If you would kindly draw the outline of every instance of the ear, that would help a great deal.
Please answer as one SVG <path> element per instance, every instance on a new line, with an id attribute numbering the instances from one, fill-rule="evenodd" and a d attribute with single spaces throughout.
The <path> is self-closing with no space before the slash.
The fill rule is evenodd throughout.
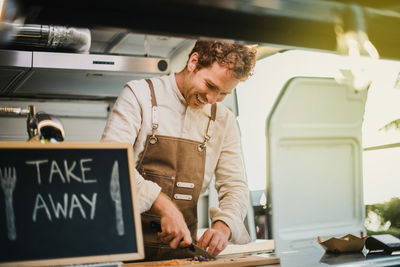
<path id="1" fill-rule="evenodd" d="M 199 56 L 197 52 L 196 52 L 192 54 L 189 58 L 187 65 L 188 70 L 192 72 L 193 71 L 197 68 L 198 58 Z"/>

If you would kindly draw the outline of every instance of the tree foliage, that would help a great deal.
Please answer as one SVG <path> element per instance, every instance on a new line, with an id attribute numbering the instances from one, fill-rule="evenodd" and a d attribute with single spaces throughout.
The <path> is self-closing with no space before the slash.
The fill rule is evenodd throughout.
<path id="1" fill-rule="evenodd" d="M 370 205 L 366 206 L 367 215 L 369 211 L 372 211 L 379 215 L 383 220 L 382 224 L 383 223 L 387 221 L 390 221 L 392 227 L 400 228 L 400 198 L 391 198 L 390 201 L 382 203 Z"/>

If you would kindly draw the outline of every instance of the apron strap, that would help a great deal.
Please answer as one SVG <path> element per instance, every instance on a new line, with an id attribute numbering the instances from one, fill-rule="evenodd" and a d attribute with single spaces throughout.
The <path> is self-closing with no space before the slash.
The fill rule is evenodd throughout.
<path id="1" fill-rule="evenodd" d="M 206 134 L 205 134 L 203 142 L 199 145 L 198 146 L 198 151 L 201 152 L 205 149 L 207 142 L 211 139 L 213 127 L 214 121 L 215 123 L 217 107 L 217 103 L 213 103 L 211 107 L 211 114 L 207 127 Z"/>
<path id="2" fill-rule="evenodd" d="M 150 89 L 151 95 L 152 107 L 157 106 L 157 104 L 154 88 L 152 81 L 150 79 L 146 79 L 146 81 L 148 84 Z"/>
<path id="3" fill-rule="evenodd" d="M 159 124 L 158 123 L 158 108 L 155 93 L 153 84 L 151 80 L 150 79 L 146 79 L 147 84 L 148 83 L 150 90 L 151 94 L 152 110 L 152 135 L 149 140 L 150 144 L 155 144 L 158 140 L 156 136 L 156 132 L 158 128 Z"/>
<path id="4" fill-rule="evenodd" d="M 214 121 L 215 121 L 216 117 L 217 105 L 215 102 L 213 105 L 212 103 L 211 110 L 211 120 Z"/>

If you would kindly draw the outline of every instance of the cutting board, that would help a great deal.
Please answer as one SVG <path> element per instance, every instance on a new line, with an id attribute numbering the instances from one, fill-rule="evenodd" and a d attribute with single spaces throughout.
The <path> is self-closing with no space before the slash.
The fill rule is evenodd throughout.
<path id="1" fill-rule="evenodd" d="M 241 245 L 237 244 L 228 244 L 228 246 L 219 254 L 220 256 L 225 255 L 231 255 L 235 254 L 239 255 L 254 254 L 269 253 L 273 252 L 275 247 L 274 244 L 274 240 L 271 240 L 259 239 L 255 241 L 250 243 Z"/>
<path id="2" fill-rule="evenodd" d="M 241 255 L 243 256 L 235 255 L 236 256 L 229 255 L 231 256 L 225 255 L 227 256 L 219 256 L 216 260 L 208 262 L 202 262 L 197 264 L 193 264 L 196 262 L 188 262 L 188 264 L 177 265 L 180 266 L 192 266 L 196 265 L 201 266 L 213 266 L 211 267 L 220 266 L 226 266 L 228 265 L 233 267 L 242 266 L 257 266 L 264 265 L 279 264 L 280 261 L 278 257 L 271 256 L 267 255 L 263 256 L 251 255 Z M 133 263 L 124 263 L 124 267 L 131 267 L 142 266 L 146 267 L 153 266 L 171 266 L 172 260 L 168 260 L 166 261 L 139 262 Z"/>

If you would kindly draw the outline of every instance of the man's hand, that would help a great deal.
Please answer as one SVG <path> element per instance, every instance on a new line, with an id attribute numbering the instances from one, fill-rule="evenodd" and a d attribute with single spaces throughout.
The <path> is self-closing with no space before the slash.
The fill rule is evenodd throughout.
<path id="1" fill-rule="evenodd" d="M 179 246 L 181 247 L 185 247 L 189 246 L 192 242 L 191 234 L 186 224 L 183 216 L 179 209 L 175 205 L 164 193 L 160 193 L 159 195 L 153 204 L 151 210 L 155 212 L 161 216 L 161 231 L 158 235 L 164 243 L 168 243 L 171 248 L 175 249 Z"/>
<path id="2" fill-rule="evenodd" d="M 214 256 L 217 256 L 220 252 L 226 248 L 231 232 L 230 228 L 223 222 L 221 221 L 216 221 L 212 226 L 211 228 L 207 229 L 199 240 L 197 245 L 203 249 L 207 249 L 207 253 L 208 252 Z"/>

